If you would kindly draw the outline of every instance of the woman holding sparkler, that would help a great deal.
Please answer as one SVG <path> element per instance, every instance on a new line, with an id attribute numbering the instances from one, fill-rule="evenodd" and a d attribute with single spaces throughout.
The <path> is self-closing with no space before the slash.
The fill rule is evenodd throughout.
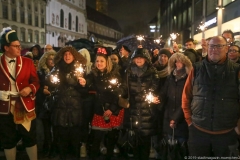
<path id="1" fill-rule="evenodd" d="M 130 105 L 128 109 L 125 109 L 123 128 L 127 130 L 133 130 L 135 134 L 135 140 L 132 145 L 133 149 L 134 158 L 137 160 L 145 160 L 149 159 L 150 150 L 151 144 L 151 136 L 157 135 L 158 119 L 159 118 L 157 113 L 159 100 L 156 96 L 158 91 L 157 91 L 159 80 L 158 74 L 156 69 L 152 65 L 150 56 L 148 50 L 143 48 L 139 48 L 134 51 L 131 57 L 132 61 L 130 65 L 126 71 L 126 77 L 123 85 L 124 93 L 127 94 L 129 87 L 129 99 Z"/>
<path id="2" fill-rule="evenodd" d="M 96 98 L 94 104 L 94 113 L 92 123 L 92 146 L 90 150 L 90 157 L 93 159 L 98 159 L 99 153 L 100 144 L 105 135 L 107 141 L 106 145 L 107 149 L 106 159 L 111 159 L 113 152 L 114 146 L 116 143 L 118 136 L 119 128 L 122 123 L 123 117 L 123 109 L 118 106 L 118 95 L 115 91 L 116 88 L 118 88 L 121 82 L 120 75 L 117 66 L 112 64 L 111 60 L 110 55 L 104 47 L 100 47 L 95 49 L 96 57 L 95 63 L 90 74 L 87 77 L 87 82 L 88 86 L 96 91 Z"/>
<path id="3" fill-rule="evenodd" d="M 57 105 L 53 106 L 52 111 L 52 124 L 58 134 L 58 141 L 60 156 L 61 160 L 66 160 L 66 151 L 70 142 L 72 146 L 74 151 L 74 157 L 79 159 L 80 153 L 80 137 L 79 135 L 81 131 L 81 127 L 83 124 L 82 107 L 81 103 L 82 103 L 81 95 L 88 93 L 84 86 L 86 85 L 86 81 L 83 77 L 83 67 L 87 60 L 72 47 L 67 46 L 59 50 L 54 58 L 55 67 L 52 70 L 49 75 L 46 76 L 47 86 L 52 87 L 56 87 L 57 92 L 55 93 L 57 97 Z"/>
<path id="4" fill-rule="evenodd" d="M 167 140 L 171 138 L 173 133 L 173 128 L 174 130 L 174 139 L 176 139 L 185 151 L 182 156 L 186 156 L 186 144 L 188 137 L 188 126 L 185 120 L 183 112 L 181 107 L 182 97 L 182 93 L 184 86 L 186 80 L 189 72 L 192 68 L 192 64 L 189 58 L 184 55 L 180 53 L 174 53 L 170 58 L 168 62 L 168 71 L 169 75 L 160 94 L 161 106 L 162 104 L 165 110 L 164 115 L 164 123 L 163 128 L 164 136 Z"/>

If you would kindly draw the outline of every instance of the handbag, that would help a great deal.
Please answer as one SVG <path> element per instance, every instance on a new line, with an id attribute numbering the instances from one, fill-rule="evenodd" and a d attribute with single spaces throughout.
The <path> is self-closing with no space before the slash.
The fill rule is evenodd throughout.
<path id="1" fill-rule="evenodd" d="M 127 75 L 127 82 L 128 94 L 128 98 L 125 98 L 119 97 L 118 101 L 118 105 L 123 108 L 129 108 L 130 104 L 129 103 L 129 92 L 128 79 L 128 72 Z"/>
<path id="2" fill-rule="evenodd" d="M 133 131 L 132 122 L 132 118 L 130 118 L 131 126 L 131 128 L 130 129 L 126 129 L 125 131 L 125 129 L 120 131 L 118 140 L 118 144 L 122 147 L 129 147 L 134 148 L 136 146 L 137 142 L 137 136 L 134 130 Z"/>

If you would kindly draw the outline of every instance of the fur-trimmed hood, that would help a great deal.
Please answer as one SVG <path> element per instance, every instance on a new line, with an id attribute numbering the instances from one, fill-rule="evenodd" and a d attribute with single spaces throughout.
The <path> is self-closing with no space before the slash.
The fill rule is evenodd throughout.
<path id="1" fill-rule="evenodd" d="M 44 70 L 45 74 L 47 74 L 51 71 L 50 70 L 47 66 L 46 63 L 48 57 L 52 55 L 55 57 L 56 53 L 56 51 L 52 50 L 45 52 L 40 59 L 38 65 L 38 71 L 43 70 Z"/>
<path id="2" fill-rule="evenodd" d="M 86 60 L 81 54 L 80 55 L 76 49 L 70 46 L 66 46 L 64 47 L 59 50 L 54 58 L 54 61 L 55 65 L 59 65 L 57 64 L 63 59 L 64 53 L 68 51 L 71 52 L 74 58 L 74 61 L 77 61 L 83 65 L 86 65 Z"/>
<path id="3" fill-rule="evenodd" d="M 168 65 L 168 72 L 170 75 L 172 71 L 176 68 L 175 63 L 177 60 L 184 64 L 185 68 L 187 74 L 189 74 L 189 73 L 192 68 L 192 64 L 189 58 L 183 54 L 181 53 L 175 53 L 169 58 Z"/>

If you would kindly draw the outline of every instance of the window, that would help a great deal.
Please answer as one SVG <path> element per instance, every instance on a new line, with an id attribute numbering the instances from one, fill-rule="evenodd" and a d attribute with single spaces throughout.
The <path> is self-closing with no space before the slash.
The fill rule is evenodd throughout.
<path id="1" fill-rule="evenodd" d="M 32 42 L 32 32 L 29 32 L 28 35 L 28 42 Z"/>
<path id="2" fill-rule="evenodd" d="M 24 2 L 22 0 L 20 3 L 20 7 L 24 7 Z"/>
<path id="3" fill-rule="evenodd" d="M 20 36 L 20 41 L 26 42 L 25 41 L 25 30 L 23 29 L 21 29 Z"/>
<path id="4" fill-rule="evenodd" d="M 31 13 L 28 13 L 28 24 L 31 25 L 32 25 L 32 17 Z"/>
<path id="5" fill-rule="evenodd" d="M 45 44 L 45 37 L 44 33 L 41 33 L 41 38 L 40 43 Z"/>
<path id="6" fill-rule="evenodd" d="M 71 30 L 72 29 L 71 25 L 72 27 L 72 18 L 71 13 L 69 13 L 68 24 L 68 29 Z"/>
<path id="7" fill-rule="evenodd" d="M 28 9 L 31 10 L 31 4 L 28 4 Z"/>
<path id="8" fill-rule="evenodd" d="M 39 20 L 37 15 L 36 17 L 35 15 L 35 26 L 38 27 L 38 20 Z"/>
<path id="9" fill-rule="evenodd" d="M 13 21 L 17 21 L 17 19 L 16 8 L 12 8 L 12 19 Z"/>
<path id="10" fill-rule="evenodd" d="M 62 9 L 61 8 L 60 15 L 60 27 L 62 27 L 63 29 L 64 25 L 64 13 Z"/>
<path id="11" fill-rule="evenodd" d="M 76 23 L 75 24 L 76 32 L 78 32 L 78 17 L 76 15 Z"/>
<path id="12" fill-rule="evenodd" d="M 8 6 L 6 5 L 2 5 L 2 15 L 4 19 L 8 19 Z"/>
<path id="13" fill-rule="evenodd" d="M 38 43 L 39 43 L 39 33 L 37 32 L 35 32 L 35 41 L 33 42 Z"/>
<path id="14" fill-rule="evenodd" d="M 21 23 L 25 23 L 25 15 L 24 11 L 21 11 L 20 14 L 20 19 Z"/>
<path id="15" fill-rule="evenodd" d="M 12 4 L 15 4 L 15 0 L 11 0 Z"/>
<path id="16" fill-rule="evenodd" d="M 44 28 L 45 26 L 45 20 L 42 16 L 41 21 L 41 28 Z"/>
<path id="17" fill-rule="evenodd" d="M 35 12 L 38 12 L 38 8 L 39 7 L 35 6 Z"/>

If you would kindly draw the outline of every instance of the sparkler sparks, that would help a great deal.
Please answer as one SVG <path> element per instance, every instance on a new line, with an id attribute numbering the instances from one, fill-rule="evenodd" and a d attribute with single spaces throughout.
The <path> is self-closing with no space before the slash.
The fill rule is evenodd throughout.
<path id="1" fill-rule="evenodd" d="M 51 83 L 52 83 L 56 84 L 60 82 L 60 78 L 59 80 L 58 75 L 51 75 Z"/>
<path id="2" fill-rule="evenodd" d="M 79 64 L 77 60 L 77 64 L 75 64 L 75 76 L 79 77 L 78 78 L 83 76 L 84 71 L 84 67 L 83 69 L 82 64 Z"/>
<path id="3" fill-rule="evenodd" d="M 145 102 L 146 100 L 148 103 L 152 103 L 154 100 L 154 96 L 150 91 L 146 96 Z"/>

